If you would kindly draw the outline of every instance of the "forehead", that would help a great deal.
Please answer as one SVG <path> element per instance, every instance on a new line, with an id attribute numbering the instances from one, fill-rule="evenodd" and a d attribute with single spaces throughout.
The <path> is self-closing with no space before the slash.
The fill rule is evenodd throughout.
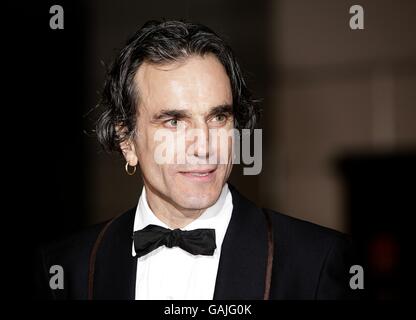
<path id="1" fill-rule="evenodd" d="M 149 111 L 157 112 L 161 109 L 185 109 L 197 112 L 202 112 L 214 106 L 226 104 L 232 105 L 232 92 L 229 78 L 223 66 L 217 58 L 213 55 L 207 55 L 203 57 L 199 56 L 191 56 L 182 61 L 169 64 L 160 65 L 150 64 L 145 62 L 140 67 L 135 75 L 134 84 L 139 95 L 139 106 L 143 107 Z"/>

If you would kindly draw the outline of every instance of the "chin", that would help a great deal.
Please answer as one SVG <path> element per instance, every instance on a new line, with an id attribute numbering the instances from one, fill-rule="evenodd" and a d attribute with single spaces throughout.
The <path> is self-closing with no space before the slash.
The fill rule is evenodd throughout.
<path id="1" fill-rule="evenodd" d="M 207 192 L 199 192 L 195 190 L 194 192 L 183 193 L 178 195 L 176 203 L 182 207 L 186 209 L 195 210 L 205 209 L 213 205 L 218 199 L 222 190 L 218 190 Z"/>

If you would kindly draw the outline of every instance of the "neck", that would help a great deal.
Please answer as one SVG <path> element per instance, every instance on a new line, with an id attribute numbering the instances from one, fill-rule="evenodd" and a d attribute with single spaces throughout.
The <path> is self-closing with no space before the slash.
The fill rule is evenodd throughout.
<path id="1" fill-rule="evenodd" d="M 188 209 L 180 207 L 170 201 L 162 195 L 154 190 L 150 187 L 145 184 L 146 194 L 146 199 L 150 208 L 157 218 L 167 225 L 170 229 L 182 228 L 186 226 L 196 219 L 201 216 L 205 209 Z"/>

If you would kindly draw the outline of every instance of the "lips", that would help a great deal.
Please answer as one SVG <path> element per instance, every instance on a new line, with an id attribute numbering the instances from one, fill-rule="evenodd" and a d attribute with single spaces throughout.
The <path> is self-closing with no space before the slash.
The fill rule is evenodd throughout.
<path id="1" fill-rule="evenodd" d="M 193 176 L 206 176 L 210 173 L 208 172 L 204 173 L 192 172 L 187 173 L 190 174 Z"/>
<path id="2" fill-rule="evenodd" d="M 211 180 L 214 176 L 216 169 L 217 168 L 211 168 L 207 169 L 197 169 L 193 170 L 181 171 L 179 172 L 182 176 L 199 181 L 207 181 Z"/>

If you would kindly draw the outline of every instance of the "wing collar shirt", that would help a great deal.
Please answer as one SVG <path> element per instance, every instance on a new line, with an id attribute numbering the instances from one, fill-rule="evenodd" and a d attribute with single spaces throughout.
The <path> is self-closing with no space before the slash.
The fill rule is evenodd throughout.
<path id="1" fill-rule="evenodd" d="M 222 243 L 231 218 L 233 207 L 232 196 L 226 183 L 216 203 L 210 207 L 199 217 L 180 230 L 190 230 L 202 228 L 210 228 L 215 229 L 216 239 L 216 248 L 213 256 L 192 255 L 178 247 L 169 248 L 162 246 L 144 256 L 137 259 L 137 266 L 135 300 L 187 300 L 191 299 L 200 300 L 209 300 L 213 299 Z M 134 231 L 140 230 L 151 224 L 171 229 L 154 215 L 148 204 L 144 186 L 136 211 L 134 223 Z M 132 255 L 136 255 L 133 244 Z"/>

